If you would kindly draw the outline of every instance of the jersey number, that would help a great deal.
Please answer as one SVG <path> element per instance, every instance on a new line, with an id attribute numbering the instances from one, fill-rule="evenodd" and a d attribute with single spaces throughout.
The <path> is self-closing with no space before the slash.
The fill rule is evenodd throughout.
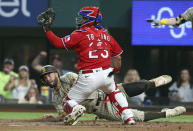
<path id="1" fill-rule="evenodd" d="M 95 59 L 99 57 L 100 56 L 96 55 L 92 54 L 98 51 L 96 50 L 91 50 L 93 51 L 89 51 L 89 58 L 92 59 L 94 58 Z M 109 55 L 107 50 L 102 50 L 105 52 L 100 54 L 102 58 L 108 58 Z"/>

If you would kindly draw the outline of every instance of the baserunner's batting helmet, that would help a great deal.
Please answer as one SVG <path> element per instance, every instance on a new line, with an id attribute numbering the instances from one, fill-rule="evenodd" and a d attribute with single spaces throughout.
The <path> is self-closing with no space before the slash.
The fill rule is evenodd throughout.
<path id="1" fill-rule="evenodd" d="M 57 67 L 55 67 L 51 65 L 46 65 L 41 68 L 40 80 L 44 86 L 45 85 L 51 86 L 49 85 L 48 85 L 44 79 L 44 75 L 48 74 L 49 73 L 58 72 L 56 68 Z"/>
<path id="2" fill-rule="evenodd" d="M 51 65 L 45 65 L 47 66 L 43 66 L 41 69 L 41 76 L 42 76 L 49 73 L 56 72 L 57 72 L 57 71 L 56 67 L 55 67 Z"/>

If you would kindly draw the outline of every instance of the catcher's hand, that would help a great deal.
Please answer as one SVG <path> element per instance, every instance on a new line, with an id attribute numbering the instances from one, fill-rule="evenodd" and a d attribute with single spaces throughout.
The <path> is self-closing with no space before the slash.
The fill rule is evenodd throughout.
<path id="1" fill-rule="evenodd" d="M 161 25 L 160 20 L 150 19 L 146 19 L 146 21 L 152 23 L 153 26 L 160 26 Z"/>
<path id="2" fill-rule="evenodd" d="M 55 18 L 55 10 L 54 12 L 53 8 L 49 8 L 45 10 L 45 11 L 38 15 L 37 20 L 38 24 L 39 24 L 44 27 L 44 29 L 48 31 L 48 30 L 53 22 Z"/>

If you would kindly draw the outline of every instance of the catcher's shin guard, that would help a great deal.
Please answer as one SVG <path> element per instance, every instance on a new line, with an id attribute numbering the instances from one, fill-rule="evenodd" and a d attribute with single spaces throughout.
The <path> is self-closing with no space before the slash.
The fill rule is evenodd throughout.
<path id="1" fill-rule="evenodd" d="M 112 92 L 112 93 L 108 95 L 110 100 L 113 104 L 118 110 L 119 111 L 115 114 L 117 115 L 121 113 L 122 121 L 123 119 L 124 123 L 129 124 L 135 124 L 134 117 L 133 119 L 133 114 L 130 109 L 129 109 L 127 100 L 126 99 L 123 95 L 119 89 L 116 89 L 116 90 Z"/>

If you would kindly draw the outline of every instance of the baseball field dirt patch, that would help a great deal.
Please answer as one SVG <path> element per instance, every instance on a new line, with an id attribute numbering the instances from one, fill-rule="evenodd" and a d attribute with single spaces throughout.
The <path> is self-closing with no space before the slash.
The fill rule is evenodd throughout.
<path id="1" fill-rule="evenodd" d="M 63 122 L 35 122 L 28 120 L 0 120 L 0 130 L 8 130 L 15 131 L 20 130 L 24 131 L 28 130 L 32 131 L 35 130 L 46 131 L 44 130 L 54 131 L 58 130 L 73 131 L 99 131 L 97 130 L 104 131 L 179 131 L 192 131 L 193 129 L 193 124 L 192 122 L 186 123 L 181 123 L 183 122 L 178 123 L 174 122 L 139 122 L 135 125 L 129 126 L 131 125 L 122 125 L 121 122 L 100 121 L 81 121 L 75 126 L 67 126 L 63 125 Z"/>

